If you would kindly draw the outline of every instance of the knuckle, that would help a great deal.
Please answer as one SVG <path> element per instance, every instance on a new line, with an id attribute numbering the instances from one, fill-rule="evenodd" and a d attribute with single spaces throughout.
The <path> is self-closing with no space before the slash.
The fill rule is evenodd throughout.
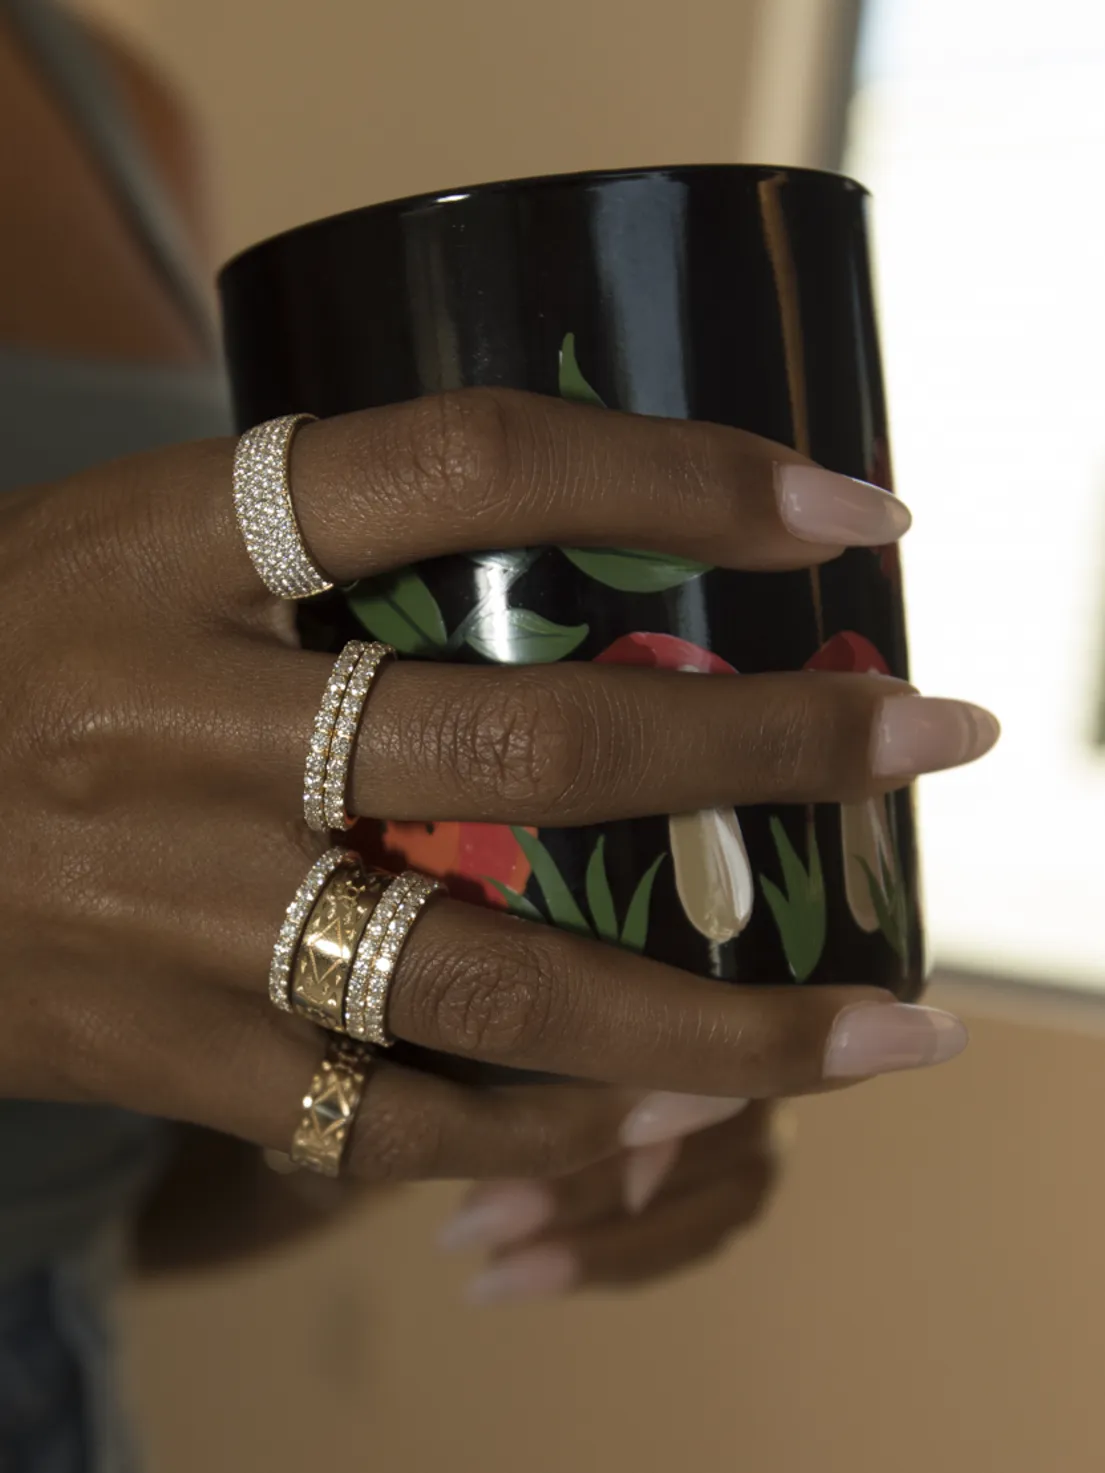
<path id="1" fill-rule="evenodd" d="M 397 1096 L 374 1091 L 370 1078 L 351 1142 L 350 1163 L 353 1174 L 365 1181 L 380 1184 L 390 1184 L 430 1178 L 437 1175 L 442 1153 L 442 1125 L 431 1110 L 414 1107 L 409 1099 L 402 1103 Z"/>
<path id="2" fill-rule="evenodd" d="M 408 466 L 401 479 L 415 483 L 443 508 L 476 517 L 489 498 L 496 501 L 506 496 L 515 462 L 518 428 L 517 396 L 493 389 L 464 389 L 444 393 L 418 401 L 410 410 L 413 417 Z"/>
<path id="3" fill-rule="evenodd" d="M 427 956 L 421 966 L 421 977 L 412 980 L 418 999 L 414 1006 L 418 1040 L 454 1053 L 496 1063 L 534 1056 L 552 1033 L 560 990 L 550 965 L 535 946 L 511 944 L 508 940 L 491 955 Z"/>
<path id="4" fill-rule="evenodd" d="M 476 801 L 491 795 L 511 804 L 524 806 L 535 821 L 577 806 L 595 786 L 610 742 L 594 704 L 581 699 L 565 681 L 520 674 L 508 681 L 497 681 L 459 721 L 454 713 L 448 754 L 456 779 Z"/>
<path id="5" fill-rule="evenodd" d="M 97 676 L 72 658 L 56 669 L 49 687 L 30 697 L 24 709 L 24 742 L 37 788 L 49 807 L 63 812 L 82 813 L 101 806 L 117 785 L 120 749 L 132 725 L 131 699 L 124 690 L 112 694 L 102 676 Z"/>

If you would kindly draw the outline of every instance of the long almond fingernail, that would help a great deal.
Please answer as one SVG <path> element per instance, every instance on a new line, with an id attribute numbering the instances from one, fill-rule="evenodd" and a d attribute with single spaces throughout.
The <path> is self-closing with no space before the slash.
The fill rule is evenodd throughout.
<path id="1" fill-rule="evenodd" d="M 515 1242 L 535 1232 L 552 1218 L 555 1207 L 552 1193 L 545 1185 L 535 1182 L 519 1181 L 497 1183 L 477 1188 L 445 1224 L 439 1235 L 439 1248 L 448 1253 L 475 1248 L 495 1248 Z"/>
<path id="2" fill-rule="evenodd" d="M 860 1003 L 844 1009 L 835 1019 L 825 1052 L 824 1075 L 831 1078 L 863 1078 L 896 1071 L 933 1066 L 946 1062 L 961 1053 L 969 1041 L 967 1029 L 960 1019 L 942 1010 L 915 1005 L 892 1003 Z"/>
<path id="3" fill-rule="evenodd" d="M 647 1146 L 633 1148 L 626 1152 L 623 1181 L 623 1199 L 629 1214 L 638 1215 L 649 1205 L 670 1175 L 677 1161 L 682 1145 L 682 1138 L 676 1138 Z"/>
<path id="4" fill-rule="evenodd" d="M 666 1092 L 656 1092 L 645 1096 L 630 1112 L 622 1123 L 620 1134 L 621 1144 L 630 1147 L 646 1146 L 691 1134 L 739 1114 L 747 1105 L 747 1099 L 728 1097 L 712 1097 Z"/>
<path id="5" fill-rule="evenodd" d="M 500 1302 L 552 1297 L 572 1287 L 579 1277 L 579 1265 L 575 1257 L 568 1249 L 554 1245 L 543 1245 L 504 1258 L 469 1282 L 465 1294 L 468 1302 L 475 1305 L 487 1305 Z"/>
<path id="6" fill-rule="evenodd" d="M 912 520 L 910 512 L 896 496 L 872 484 L 811 465 L 777 463 L 775 467 L 776 499 L 781 519 L 791 534 L 803 540 L 835 546 L 880 546 L 897 540 L 909 529 Z"/>
<path id="7" fill-rule="evenodd" d="M 978 759 L 994 746 L 1000 734 L 1000 723 L 988 710 L 966 702 L 913 695 L 889 697 L 883 701 L 875 726 L 872 765 L 875 775 L 882 777 L 907 777 L 955 767 Z"/>

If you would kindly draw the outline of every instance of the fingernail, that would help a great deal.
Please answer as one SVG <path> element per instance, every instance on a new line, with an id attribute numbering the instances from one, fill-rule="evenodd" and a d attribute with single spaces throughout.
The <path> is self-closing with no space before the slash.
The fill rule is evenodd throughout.
<path id="1" fill-rule="evenodd" d="M 883 701 L 875 729 L 872 765 L 875 775 L 885 777 L 904 777 L 955 767 L 978 759 L 994 746 L 1000 734 L 1000 723 L 988 710 L 965 702 L 904 694 Z"/>
<path id="2" fill-rule="evenodd" d="M 579 1272 L 577 1260 L 568 1249 L 553 1245 L 545 1245 L 518 1253 L 495 1264 L 469 1282 L 464 1295 L 470 1304 L 479 1305 L 551 1297 L 564 1292 L 576 1282 Z"/>
<path id="3" fill-rule="evenodd" d="M 874 485 L 815 466 L 777 463 L 775 467 L 776 496 L 781 518 L 789 531 L 800 539 L 833 545 L 854 546 L 879 546 L 897 540 L 909 529 L 912 519 L 910 512 L 897 497 Z"/>
<path id="4" fill-rule="evenodd" d="M 544 1225 L 553 1216 L 554 1204 L 552 1194 L 540 1183 L 521 1181 L 499 1183 L 477 1188 L 442 1228 L 437 1241 L 441 1250 L 448 1253 L 474 1248 L 492 1248 L 518 1241 Z"/>
<path id="5" fill-rule="evenodd" d="M 958 1055 L 967 1045 L 969 1036 L 965 1025 L 953 1014 L 927 1007 L 904 1004 L 860 1003 L 844 1009 L 835 1020 L 826 1049 L 824 1072 L 827 1078 L 854 1078 L 941 1064 Z"/>
<path id="6" fill-rule="evenodd" d="M 623 1122 L 620 1132 L 621 1144 L 630 1147 L 647 1146 L 687 1135 L 738 1115 L 747 1105 L 747 1099 L 698 1096 L 678 1093 L 656 1092 L 646 1096 L 632 1109 Z"/>
<path id="7" fill-rule="evenodd" d="M 651 1145 L 632 1149 L 627 1155 L 623 1180 L 623 1199 L 628 1212 L 637 1216 L 652 1201 L 675 1165 L 683 1142 L 681 1137 Z"/>

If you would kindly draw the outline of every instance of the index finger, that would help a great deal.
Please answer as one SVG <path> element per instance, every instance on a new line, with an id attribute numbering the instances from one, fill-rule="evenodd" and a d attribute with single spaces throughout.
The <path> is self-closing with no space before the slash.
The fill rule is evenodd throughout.
<path id="1" fill-rule="evenodd" d="M 891 494 L 860 481 L 823 470 L 782 446 L 730 427 L 628 415 L 520 392 L 478 388 L 306 424 L 294 437 L 289 474 L 293 503 L 307 549 L 332 581 L 341 584 L 444 554 L 543 545 L 624 547 L 673 554 L 732 569 L 781 570 L 813 565 L 836 556 L 847 545 L 883 545 L 907 530 L 910 515 Z M 238 586 L 255 593 L 258 580 L 240 544 L 228 490 L 224 486 L 213 504 L 217 544 L 231 549 L 230 568 Z"/>
<path id="2" fill-rule="evenodd" d="M 932 1008 L 903 1004 L 875 988 L 838 986 L 739 986 L 700 978 L 630 952 L 455 902 L 432 905 L 412 933 L 390 991 L 388 1023 L 395 1036 L 433 1049 L 488 1062 L 648 1090 L 748 1098 L 789 1096 L 819 1091 L 846 1080 L 944 1062 L 967 1045 L 966 1029 L 954 1016 Z"/>

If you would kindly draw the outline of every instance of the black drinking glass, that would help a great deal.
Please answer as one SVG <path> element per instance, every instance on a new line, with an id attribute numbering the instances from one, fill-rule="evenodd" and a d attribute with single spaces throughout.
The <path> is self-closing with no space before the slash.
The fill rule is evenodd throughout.
<path id="1" fill-rule="evenodd" d="M 323 417 L 469 386 L 508 386 L 636 413 L 730 424 L 786 444 L 832 470 L 890 487 L 886 416 L 870 273 L 865 190 L 845 177 L 797 169 L 714 165 L 541 178 L 480 186 L 367 207 L 297 228 L 246 250 L 224 269 L 220 281 L 228 361 L 240 427 L 299 410 Z M 849 805 L 729 808 L 556 831 L 461 823 L 363 825 L 365 848 L 391 867 L 411 866 L 446 878 L 454 895 L 583 932 L 719 979 L 769 983 L 869 983 L 915 997 L 923 976 L 914 820 L 909 790 Z M 633 549 L 548 547 L 446 557 L 327 595 L 301 607 L 304 643 L 329 650 L 365 634 L 393 644 L 405 658 L 534 665 L 569 659 L 636 664 L 701 673 L 820 670 L 908 674 L 898 548 L 854 549 L 813 571 L 741 574 Z"/>

